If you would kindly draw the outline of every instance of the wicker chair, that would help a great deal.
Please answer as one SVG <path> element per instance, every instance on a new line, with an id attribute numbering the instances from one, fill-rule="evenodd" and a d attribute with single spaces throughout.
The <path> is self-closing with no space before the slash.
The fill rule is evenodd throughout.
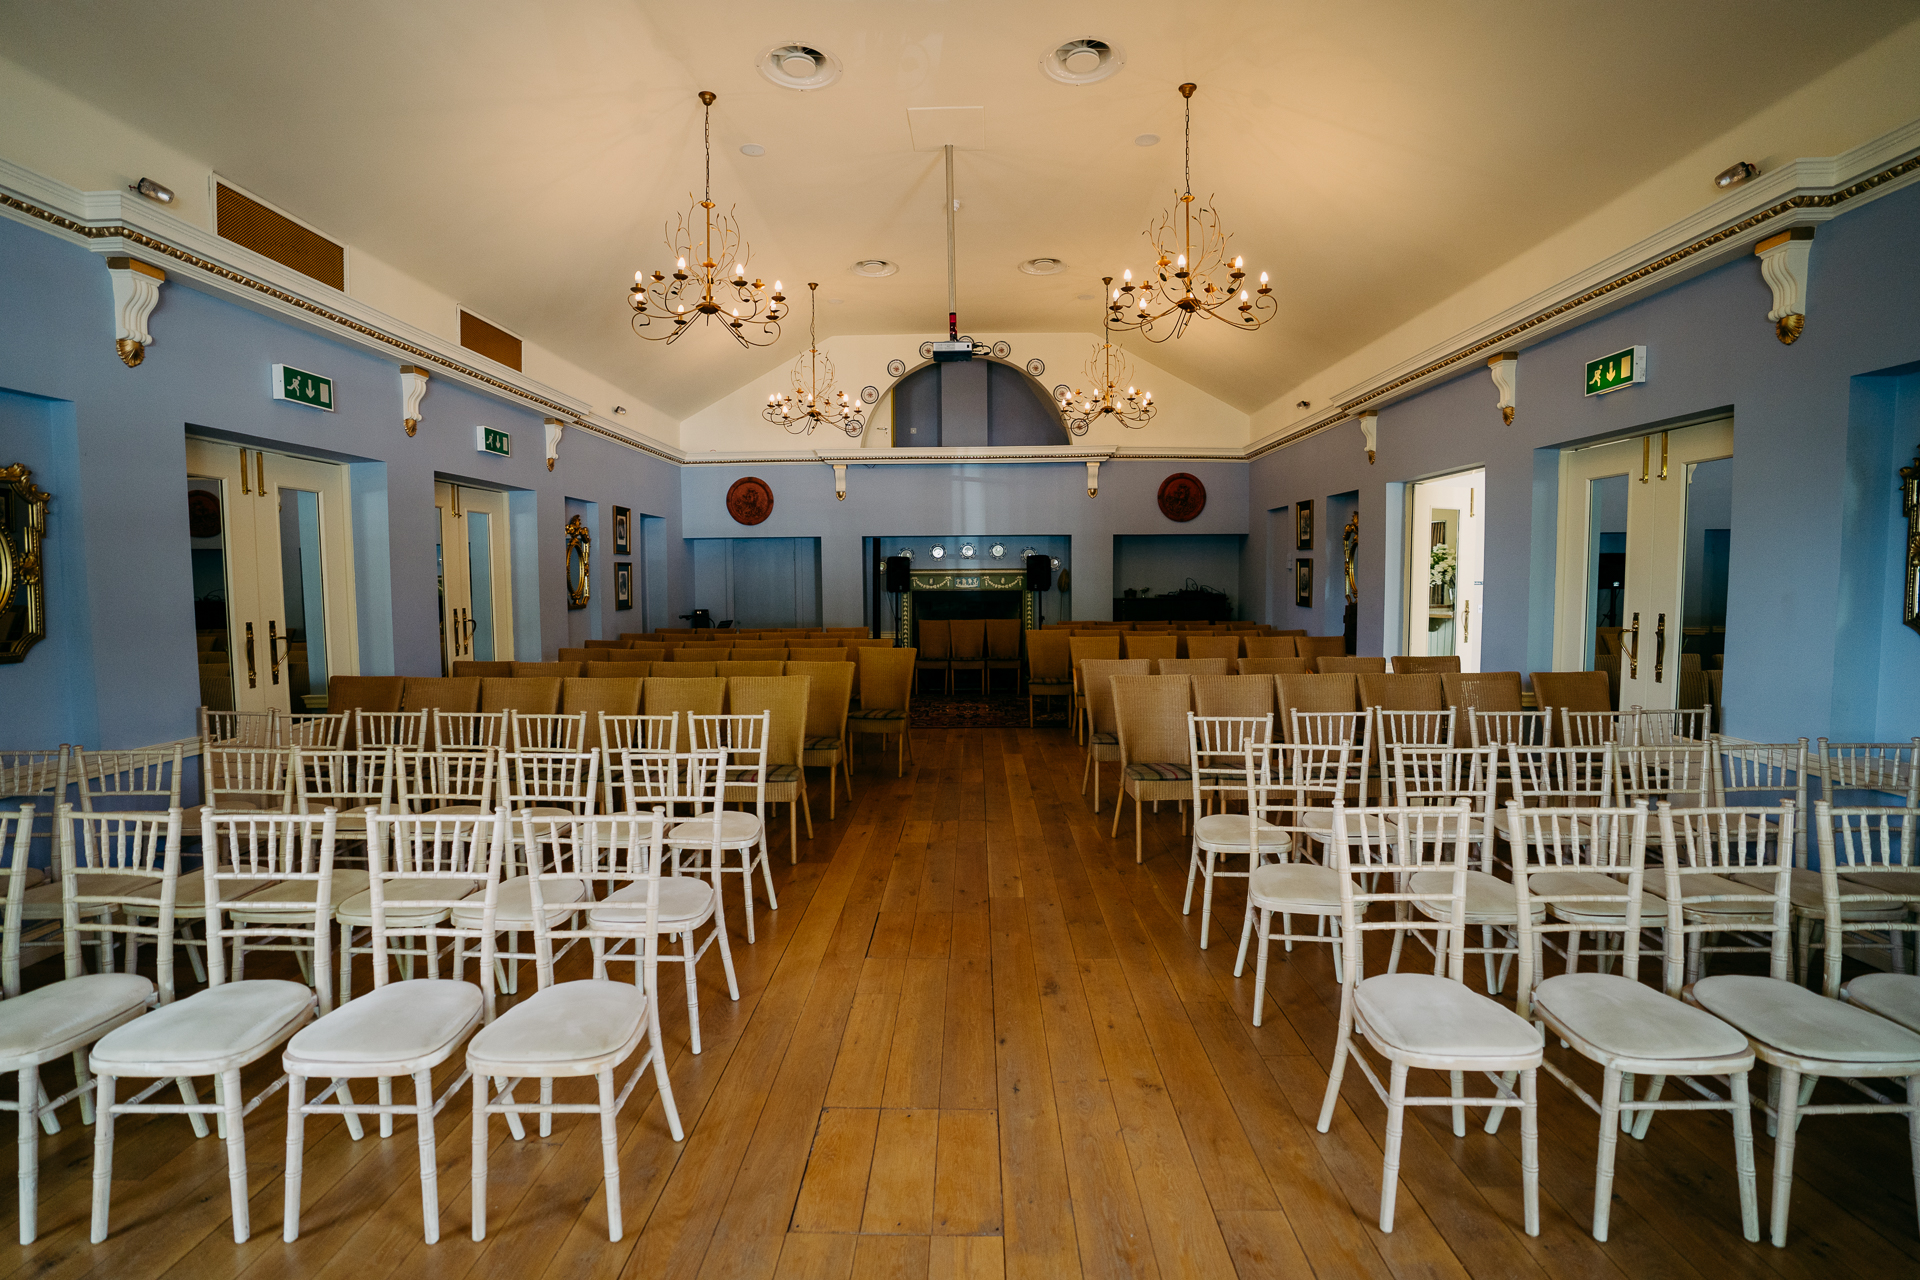
<path id="1" fill-rule="evenodd" d="M 1073 702 L 1073 683 L 1069 643 L 1070 638 L 1065 632 L 1054 630 L 1036 630 L 1027 634 L 1028 676 L 1027 685 L 1031 728 L 1035 722 L 1033 704 L 1036 699 L 1064 697 Z"/>
<path id="2" fill-rule="evenodd" d="M 854 664 L 847 661 L 818 662 L 790 661 L 786 666 L 786 675 L 804 675 L 810 679 L 805 738 L 801 762 L 803 766 L 828 767 L 830 819 L 835 816 L 836 798 L 834 771 L 838 768 L 851 800 L 852 796 L 848 758 L 847 728 L 855 669 Z"/>
<path id="3" fill-rule="evenodd" d="M 904 761 L 911 755 L 910 708 L 918 652 L 910 648 L 863 648 L 856 650 L 862 706 L 848 716 L 848 728 L 855 734 L 898 735 L 897 776 L 904 776 Z"/>
<path id="4" fill-rule="evenodd" d="M 917 656 L 914 667 L 916 679 L 921 671 L 940 671 L 943 681 L 943 692 L 952 693 L 952 623 L 943 619 L 928 619 L 919 621 L 916 627 Z"/>
<path id="5" fill-rule="evenodd" d="M 728 680 L 729 713 L 736 716 L 768 713 L 771 717 L 767 747 L 766 801 L 790 804 L 790 863 L 798 863 L 798 829 L 804 817 L 807 839 L 812 840 L 811 818 L 803 765 L 810 681 L 808 675 L 735 677 Z M 730 778 L 726 798 L 737 799 Z M 696 744 L 696 749 L 708 749 L 709 744 Z"/>
<path id="6" fill-rule="evenodd" d="M 1135 803 L 1136 864 L 1143 860 L 1141 805 L 1146 801 L 1175 800 L 1180 806 L 1185 834 L 1185 804 L 1192 786 L 1186 718 L 1191 702 L 1191 683 L 1188 676 L 1113 676 L 1112 681 L 1123 781 L 1111 834 L 1116 839 L 1126 796 L 1132 796 Z"/>
<path id="7" fill-rule="evenodd" d="M 1082 791 L 1085 795 L 1089 776 L 1094 786 L 1094 813 L 1100 812 L 1100 789 L 1099 766 L 1102 762 L 1117 762 L 1121 759 L 1111 680 L 1115 676 L 1143 676 L 1152 674 L 1150 660 L 1094 659 L 1083 665 L 1083 677 L 1086 682 L 1089 727 Z"/>

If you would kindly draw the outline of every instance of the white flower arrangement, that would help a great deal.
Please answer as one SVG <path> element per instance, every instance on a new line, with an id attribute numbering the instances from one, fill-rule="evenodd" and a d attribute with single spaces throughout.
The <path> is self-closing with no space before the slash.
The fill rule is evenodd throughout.
<path id="1" fill-rule="evenodd" d="M 1452 591 L 1456 582 L 1458 566 L 1456 553 L 1452 546 L 1445 544 L 1440 544 L 1432 547 L 1430 558 L 1430 585 Z"/>

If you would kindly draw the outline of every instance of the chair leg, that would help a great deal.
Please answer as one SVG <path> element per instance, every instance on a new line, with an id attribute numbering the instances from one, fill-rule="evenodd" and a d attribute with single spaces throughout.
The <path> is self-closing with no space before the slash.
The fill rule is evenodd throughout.
<path id="1" fill-rule="evenodd" d="M 1136 795 L 1134 809 L 1135 813 L 1136 845 L 1136 864 L 1143 864 L 1143 830 L 1142 807 L 1139 799 Z"/>
<path id="2" fill-rule="evenodd" d="M 487 1158 L 489 1145 L 487 1103 L 491 1080 L 486 1075 L 476 1072 L 472 1078 L 473 1113 L 471 1127 L 471 1238 L 477 1242 L 485 1239 L 486 1227 Z"/>
<path id="3" fill-rule="evenodd" d="M 603 1178 L 607 1201 L 609 1240 L 616 1243 L 622 1238 L 623 1229 L 616 1121 L 616 1096 L 613 1070 L 609 1068 L 597 1074 L 603 1165 Z"/>
<path id="4" fill-rule="evenodd" d="M 440 1234 L 435 1129 L 433 1109 L 433 1083 L 430 1069 L 413 1072 L 416 1108 L 417 1139 L 419 1149 L 424 1238 L 426 1244 L 438 1243 Z"/>
<path id="5" fill-rule="evenodd" d="M 18 1070 L 18 1154 L 17 1158 L 19 1239 L 22 1245 L 33 1244 L 37 1234 L 38 1148 L 38 1121 L 40 1090 L 38 1064 L 28 1064 Z"/>
<path id="6" fill-rule="evenodd" d="M 702 1050 L 700 1030 L 695 962 L 696 953 L 693 938 L 693 931 L 690 927 L 681 935 L 683 948 L 685 981 L 689 1024 L 690 1050 L 697 1056 Z"/>
<path id="7" fill-rule="evenodd" d="M 239 1069 L 235 1069 L 220 1076 L 226 1125 L 225 1140 L 227 1150 L 233 1232 L 235 1243 L 245 1243 L 250 1235 L 249 1199 L 247 1183 L 247 1163 L 243 1114 L 244 1096 Z"/>
<path id="8" fill-rule="evenodd" d="M 1117 838 L 1121 815 L 1124 810 L 1127 793 L 1123 779 L 1123 784 L 1116 798 L 1116 804 L 1110 838 Z"/>
<path id="9" fill-rule="evenodd" d="M 1644 1140 L 1648 1129 L 1655 1113 L 1650 1110 L 1642 1110 L 1635 1121 L 1629 1126 L 1625 1117 L 1623 1117 L 1623 1131 L 1630 1128 L 1633 1136 L 1636 1140 Z M 1655 1075 L 1651 1080 L 1641 1101 L 1650 1102 L 1657 1101 L 1662 1093 L 1666 1077 Z"/>
<path id="10" fill-rule="evenodd" d="M 72 1054 L 76 1083 L 82 1090 L 79 1099 L 79 1109 L 83 1125 L 93 1123 L 94 1113 L 90 1082 L 91 1078 L 88 1066 L 86 1050 L 77 1050 Z M 43 1113 L 42 1123 L 49 1133 L 59 1132 L 59 1122 L 49 1106 Z"/>
<path id="11" fill-rule="evenodd" d="M 1243 916 L 1243 927 L 1241 932 L 1239 945 L 1233 973 L 1236 978 L 1242 975 L 1252 926 L 1254 922 L 1255 909 L 1250 895 Z"/>
<path id="12" fill-rule="evenodd" d="M 1525 1228 L 1527 1235 L 1537 1237 L 1539 1233 L 1539 1188 L 1537 1090 L 1537 1069 L 1528 1069 L 1521 1073 L 1522 1118 L 1521 1139 L 1521 1155 Z"/>
<path id="13" fill-rule="evenodd" d="M 1382 1232 L 1392 1232 L 1404 1125 L 1406 1089 L 1409 1067 L 1399 1062 L 1392 1062 L 1391 1068 L 1381 1187 L 1379 1226 Z"/>
<path id="14" fill-rule="evenodd" d="M 1349 1054 L 1352 1031 L 1352 1014 L 1350 996 L 1343 995 L 1333 1059 L 1321 1110 L 1316 1126 L 1318 1132 L 1324 1134 L 1329 1132 Z"/>
<path id="15" fill-rule="evenodd" d="M 1256 961 L 1256 980 L 1254 997 L 1253 1026 L 1262 1026 L 1267 971 L 1269 956 L 1269 937 L 1272 912 L 1263 909 L 1259 913 L 1259 949 Z M 1243 927 L 1242 951 L 1244 954 L 1245 932 Z"/>
<path id="16" fill-rule="evenodd" d="M 1457 1103 L 1451 1109 L 1454 1136 L 1463 1138 L 1466 1134 L 1464 1105 Z M 1464 1098 L 1464 1073 L 1459 1070 L 1449 1071 L 1451 1096 L 1457 1100 Z"/>
<path id="17" fill-rule="evenodd" d="M 103 1242 L 108 1235 L 113 1156 L 115 1077 L 103 1075 L 96 1077 L 96 1114 L 90 1240 L 96 1244 Z"/>
<path id="18" fill-rule="evenodd" d="M 1201 933 L 1200 946 L 1203 950 L 1208 949 L 1211 913 L 1215 880 L 1214 869 L 1215 854 L 1210 850 L 1201 850 L 1206 860 L 1203 870 L 1203 879 Z"/>
<path id="19" fill-rule="evenodd" d="M 1749 1091 L 1749 1073 L 1741 1072 L 1730 1077 L 1736 1165 L 1741 1203 L 1743 1236 L 1751 1243 L 1759 1240 L 1754 1146 Z M 1920 1099 L 1920 1082 L 1909 1079 L 1909 1100 Z M 1910 1117 L 1910 1127 L 1920 1126 L 1920 1115 Z M 1915 1136 L 1916 1155 L 1920 1157 L 1920 1136 Z"/>
<path id="20" fill-rule="evenodd" d="M 1792 1169 L 1797 1133 L 1800 1073 L 1792 1068 L 1777 1067 L 1773 1069 L 1778 1092 L 1773 1179 L 1770 1204 L 1771 1241 L 1775 1247 L 1785 1247 L 1787 1234 L 1792 1182 Z"/>
<path id="21" fill-rule="evenodd" d="M 1605 1242 L 1608 1237 L 1611 1195 L 1620 1126 L 1622 1093 L 1624 1082 L 1620 1071 L 1611 1064 L 1603 1068 L 1603 1080 L 1600 1095 L 1601 1107 L 1592 1220 L 1592 1233 L 1596 1241 Z"/>
<path id="22" fill-rule="evenodd" d="M 176 1081 L 176 1086 L 183 1101 L 188 1107 L 198 1106 L 198 1096 L 191 1079 L 186 1077 L 178 1077 Z M 189 1120 L 196 1137 L 201 1138 L 208 1136 L 209 1130 L 204 1115 L 196 1111 L 189 1111 Z"/>
<path id="23" fill-rule="evenodd" d="M 283 1242 L 291 1244 L 298 1240 L 300 1219 L 303 1166 L 306 1093 L 306 1078 L 290 1074 L 287 1085 L 288 1105 L 285 1167 L 283 1175 Z"/>

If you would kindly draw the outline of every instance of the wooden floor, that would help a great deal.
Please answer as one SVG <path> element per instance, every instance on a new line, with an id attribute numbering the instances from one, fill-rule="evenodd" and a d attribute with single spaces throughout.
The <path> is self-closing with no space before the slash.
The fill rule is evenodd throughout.
<path id="1" fill-rule="evenodd" d="M 1198 949 L 1198 914 L 1181 916 L 1186 847 L 1172 806 L 1148 818 L 1147 862 L 1134 866 L 1130 816 L 1118 841 L 1079 795 L 1079 750 L 1057 729 L 923 731 L 904 781 L 874 748 L 856 772 L 857 799 L 827 823 L 824 786 L 815 781 L 816 832 L 797 867 L 777 866 L 780 910 L 759 915 L 759 942 L 748 946 L 732 901 L 741 1000 L 730 1003 L 713 956 L 702 970 L 703 1054 L 686 1052 L 684 1004 L 668 983 L 667 1038 L 686 1141 L 672 1142 L 648 1079 L 620 1118 L 626 1240 L 608 1243 L 597 1126 L 591 1117 L 560 1117 L 552 1137 L 515 1143 L 494 1123 L 487 1242 L 469 1240 L 467 1094 L 458 1095 L 438 1124 L 443 1241 L 422 1244 L 414 1132 L 403 1120 L 392 1138 L 351 1141 L 335 1120 L 309 1123 L 302 1239 L 280 1241 L 284 1107 L 276 1094 L 248 1122 L 254 1239 L 232 1243 L 223 1148 L 174 1116 L 121 1122 L 110 1241 L 86 1242 L 92 1131 L 74 1122 L 42 1144 L 41 1240 L 12 1256 L 19 1277 L 626 1277 L 1501 1276 L 1918 1276 L 1920 1267 L 1905 1125 L 1887 1117 L 1810 1119 L 1803 1130 L 1789 1249 L 1741 1240 L 1727 1120 L 1698 1113 L 1662 1115 L 1645 1143 L 1622 1141 L 1609 1244 L 1588 1234 L 1597 1121 L 1557 1084 L 1541 1079 L 1542 1235 L 1522 1234 L 1517 1126 L 1455 1140 L 1441 1112 L 1410 1115 L 1395 1232 L 1376 1230 L 1382 1109 L 1352 1072 L 1332 1132 L 1315 1133 L 1339 998 L 1324 947 L 1275 958 L 1264 1028 L 1250 1026 L 1252 979 L 1231 976 L 1241 893 L 1228 889 L 1211 951 Z M 1771 1142 L 1759 1140 L 1763 1224 Z"/>

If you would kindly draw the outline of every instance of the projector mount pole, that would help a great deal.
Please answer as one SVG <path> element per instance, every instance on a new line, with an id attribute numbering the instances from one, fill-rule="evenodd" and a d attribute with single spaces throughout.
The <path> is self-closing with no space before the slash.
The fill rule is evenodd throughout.
<path id="1" fill-rule="evenodd" d="M 944 146 L 946 189 L 946 229 L 949 294 L 949 341 L 957 341 L 956 262 L 955 237 L 955 211 L 953 146 L 950 142 Z"/>

